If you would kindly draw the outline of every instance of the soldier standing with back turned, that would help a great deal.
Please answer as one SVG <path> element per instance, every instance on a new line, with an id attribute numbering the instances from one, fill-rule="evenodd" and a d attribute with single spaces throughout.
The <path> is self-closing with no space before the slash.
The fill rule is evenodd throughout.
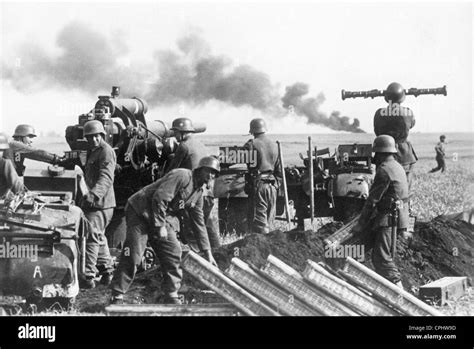
<path id="1" fill-rule="evenodd" d="M 265 135 L 267 128 L 264 120 L 260 118 L 255 118 L 250 123 L 250 129 L 249 133 L 253 135 L 254 139 L 247 142 L 244 146 L 248 151 L 256 153 L 256 166 L 252 168 L 249 164 L 250 182 L 250 195 L 251 200 L 250 205 L 252 210 L 250 215 L 252 231 L 255 233 L 268 234 L 275 217 L 276 211 L 277 190 L 278 186 L 276 175 L 279 171 L 278 160 L 278 151 L 275 142 Z"/>
<path id="2" fill-rule="evenodd" d="M 410 191 L 413 179 L 413 169 L 415 164 L 418 159 L 412 145 L 408 139 L 410 129 L 415 126 L 415 118 L 412 110 L 406 107 L 402 107 L 401 104 L 405 99 L 405 91 L 399 83 L 391 83 L 387 88 L 385 92 L 385 100 L 390 104 L 385 108 L 381 108 L 376 111 L 374 118 L 374 132 L 376 136 L 383 135 L 389 135 L 393 137 L 395 141 L 397 150 L 395 158 L 403 167 L 407 177 L 408 185 Z"/>

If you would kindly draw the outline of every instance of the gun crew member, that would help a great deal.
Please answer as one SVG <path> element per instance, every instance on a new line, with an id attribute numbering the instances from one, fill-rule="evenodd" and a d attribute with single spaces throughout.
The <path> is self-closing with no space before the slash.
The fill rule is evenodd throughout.
<path id="1" fill-rule="evenodd" d="M 436 155 L 437 167 L 429 171 L 429 173 L 433 173 L 438 171 L 441 170 L 441 172 L 445 172 L 446 168 L 445 157 L 445 142 L 446 136 L 441 134 L 440 138 L 440 142 L 435 146 Z"/>
<path id="2" fill-rule="evenodd" d="M 16 171 L 19 176 L 23 176 L 25 169 L 24 162 L 25 158 L 38 161 L 49 163 L 54 165 L 63 163 L 64 159 L 56 155 L 34 147 L 32 145 L 32 138 L 36 137 L 35 131 L 32 125 L 21 124 L 16 127 L 13 135 L 13 139 L 9 143 L 9 149 L 4 153 L 3 157 L 13 161 Z"/>
<path id="3" fill-rule="evenodd" d="M 0 133 L 0 197 L 2 197 L 9 194 L 10 191 L 16 194 L 24 191 L 24 187 L 16 172 L 13 164 L 11 160 L 5 159 L 3 157 L 4 151 L 9 150 L 8 138 L 4 133 Z"/>
<path id="4" fill-rule="evenodd" d="M 370 249 L 373 245 L 372 260 L 376 272 L 395 284 L 402 288 L 400 272 L 394 262 L 394 257 L 391 253 L 393 247 L 392 244 L 397 242 L 392 239 L 392 226 L 398 227 L 398 232 L 404 233 L 408 225 L 408 185 L 406 175 L 404 169 L 395 159 L 397 152 L 394 139 L 390 136 L 386 135 L 376 137 L 374 141 L 373 148 L 377 169 L 373 184 L 370 190 L 368 198 L 362 210 L 358 223 L 354 226 L 353 231 L 355 234 L 359 234 L 365 230 L 369 233 L 366 243 Z M 398 214 L 399 217 L 398 222 L 393 222 L 390 215 L 393 203 L 398 202 L 400 208 Z"/>
<path id="5" fill-rule="evenodd" d="M 84 173 L 86 185 L 89 191 L 82 197 L 81 206 L 89 223 L 89 227 L 88 236 L 86 242 L 86 263 L 85 280 L 83 280 L 83 288 L 94 288 L 97 274 L 103 275 L 100 282 L 105 285 L 110 284 L 113 268 L 112 261 L 105 234 L 105 230 L 112 218 L 114 209 L 116 205 L 114 190 L 113 186 L 114 178 L 114 172 L 116 165 L 116 156 L 114 150 L 105 141 L 105 131 L 101 122 L 97 120 L 93 120 L 86 123 L 83 130 L 84 136 L 87 140 L 89 148 L 87 155 L 87 160 Z"/>
<path id="6" fill-rule="evenodd" d="M 190 119 L 186 118 L 178 118 L 173 121 L 171 130 L 173 130 L 176 138 L 179 143 L 174 156 L 167 167 L 166 172 L 170 171 L 177 168 L 186 168 L 193 171 L 198 165 L 201 159 L 209 155 L 209 151 L 204 144 L 194 137 L 195 130 Z M 212 210 L 214 206 L 213 183 L 212 181 L 207 188 L 206 186 L 203 191 L 203 212 L 209 239 L 212 249 L 220 248 L 220 243 L 218 223 L 216 217 L 211 215 Z"/>
<path id="7" fill-rule="evenodd" d="M 250 123 L 250 128 L 249 133 L 253 135 L 254 139 L 249 140 L 243 147 L 249 151 L 256 153 L 256 163 L 254 167 L 249 164 L 248 168 L 250 175 L 249 192 L 251 214 L 248 215 L 251 221 L 252 232 L 265 234 L 269 233 L 272 224 L 275 219 L 278 182 L 276 176 L 279 172 L 278 151 L 275 143 L 270 138 L 266 136 L 267 129 L 265 121 L 260 118 L 255 118 Z"/>
<path id="8" fill-rule="evenodd" d="M 407 177 L 409 190 L 411 187 L 413 176 L 413 169 L 414 165 L 418 159 L 412 145 L 408 140 L 409 132 L 415 125 L 415 118 L 412 110 L 406 107 L 402 107 L 401 104 L 405 99 L 405 91 L 401 85 L 397 83 L 391 83 L 387 88 L 385 94 L 385 100 L 390 104 L 385 108 L 381 108 L 376 111 L 374 118 L 374 132 L 376 136 L 384 134 L 392 136 L 395 140 L 397 152 L 394 157 L 403 167 Z"/>
<path id="9" fill-rule="evenodd" d="M 181 210 L 186 210 L 190 218 L 192 232 L 195 236 L 200 249 L 211 264 L 216 265 L 212 254 L 203 216 L 203 202 L 202 198 L 203 186 L 210 183 L 220 171 L 220 165 L 218 160 L 212 157 L 204 157 L 193 171 L 181 168 L 172 170 L 160 179 L 142 189 L 130 197 L 125 208 L 125 212 L 127 227 L 127 234 L 120 260 L 110 287 L 112 291 L 112 298 L 111 303 L 123 303 L 123 297 L 133 280 L 141 260 L 148 241 L 157 254 L 163 274 L 163 282 L 162 289 L 165 295 L 164 303 L 179 304 L 178 291 L 181 285 L 182 273 L 180 266 L 182 250 L 176 235 L 180 226 L 178 217 Z"/>

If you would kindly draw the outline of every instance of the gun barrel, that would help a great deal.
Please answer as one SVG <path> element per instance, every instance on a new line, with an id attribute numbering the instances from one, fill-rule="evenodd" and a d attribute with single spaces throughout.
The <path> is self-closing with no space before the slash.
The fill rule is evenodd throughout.
<path id="1" fill-rule="evenodd" d="M 447 96 L 447 88 L 445 84 L 443 87 L 437 88 L 424 88 L 420 89 L 416 88 L 411 88 L 405 91 L 406 96 L 407 95 L 413 95 L 416 97 L 420 95 L 425 95 L 429 94 L 436 95 L 442 95 Z"/>

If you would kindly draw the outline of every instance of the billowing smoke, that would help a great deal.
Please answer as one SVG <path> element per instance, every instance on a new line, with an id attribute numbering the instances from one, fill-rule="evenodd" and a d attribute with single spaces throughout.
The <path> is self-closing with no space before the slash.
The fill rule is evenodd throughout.
<path id="1" fill-rule="evenodd" d="M 325 100 L 325 96 L 321 93 L 316 97 L 303 97 L 309 93 L 309 85 L 299 82 L 287 87 L 286 88 L 286 94 L 282 97 L 283 107 L 294 111 L 297 115 L 301 115 L 305 116 L 310 124 L 316 124 L 323 125 L 334 130 L 346 131 L 360 133 L 365 132 L 359 128 L 360 124 L 358 119 L 355 119 L 351 125 L 349 117 L 344 116 L 340 117 L 341 113 L 338 111 L 333 111 L 329 117 L 324 113 L 319 110 L 320 106 Z"/>
<path id="2" fill-rule="evenodd" d="M 2 61 L 2 78 L 10 80 L 15 88 L 23 92 L 53 87 L 80 90 L 90 94 L 95 94 L 113 86 L 121 86 L 127 91 L 127 95 L 144 96 L 150 105 L 170 105 L 180 103 L 199 105 L 215 100 L 238 107 L 249 106 L 274 117 L 281 117 L 287 115 L 289 110 L 294 110 L 295 114 L 305 118 L 309 124 L 320 124 L 335 130 L 354 132 L 362 132 L 357 119 L 351 124 L 348 117 L 342 116 L 336 111 L 327 116 L 318 109 L 325 99 L 321 93 L 315 98 L 305 97 L 309 91 L 309 85 L 302 83 L 297 83 L 286 88 L 285 96 L 280 98 L 277 85 L 273 84 L 268 75 L 248 65 L 233 65 L 231 58 L 212 54 L 209 44 L 197 34 L 186 35 L 177 41 L 177 50 L 162 50 L 155 53 L 153 67 L 134 64 L 120 64 L 120 60 L 126 57 L 129 50 L 122 36 L 114 35 L 111 39 L 91 29 L 82 23 L 72 22 L 61 30 L 55 42 L 60 52 L 57 56 L 50 55 L 42 48 L 30 43 L 21 47 L 19 54 L 21 64 L 7 64 Z M 158 70 L 158 76 L 153 76 L 154 70 Z"/>
<path id="3" fill-rule="evenodd" d="M 232 66 L 232 62 L 228 57 L 212 55 L 208 43 L 197 35 L 191 34 L 180 39 L 177 43 L 179 51 L 159 51 L 156 55 L 158 66 L 159 78 L 153 86 L 148 99 L 153 103 L 169 103 L 184 102 L 197 104 L 204 103 L 212 99 L 238 106 L 247 105 L 259 110 L 270 111 L 276 107 L 279 99 L 277 89 L 272 84 L 268 75 L 247 65 Z"/>
<path id="4" fill-rule="evenodd" d="M 70 89 L 77 89 L 92 94 L 114 85 L 120 85 L 127 86 L 127 90 L 131 93 L 143 93 L 143 86 L 144 74 L 137 73 L 137 68 L 131 69 L 123 65 L 118 64 L 119 60 L 127 54 L 128 50 L 127 46 L 120 37 L 115 37 L 111 40 L 103 35 L 92 30 L 82 23 L 72 22 L 64 27 L 60 32 L 56 40 L 56 44 L 59 50 L 59 55 L 55 56 L 49 54 L 41 47 L 34 43 L 25 44 L 19 49 L 18 58 L 14 63 L 7 64 L 3 61 L 2 68 L 3 79 L 9 79 L 17 90 L 24 92 L 29 92 L 39 89 L 51 87 L 60 87 Z"/>

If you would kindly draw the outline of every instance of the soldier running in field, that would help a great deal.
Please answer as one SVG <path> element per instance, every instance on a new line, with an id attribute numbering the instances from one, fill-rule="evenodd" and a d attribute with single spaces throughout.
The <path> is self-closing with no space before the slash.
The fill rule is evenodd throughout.
<path id="1" fill-rule="evenodd" d="M 440 140 L 435 147 L 436 155 L 437 167 L 429 171 L 429 173 L 433 173 L 438 171 L 441 170 L 441 172 L 445 172 L 446 168 L 445 157 L 445 144 L 446 136 L 441 134 L 440 139 Z"/>

